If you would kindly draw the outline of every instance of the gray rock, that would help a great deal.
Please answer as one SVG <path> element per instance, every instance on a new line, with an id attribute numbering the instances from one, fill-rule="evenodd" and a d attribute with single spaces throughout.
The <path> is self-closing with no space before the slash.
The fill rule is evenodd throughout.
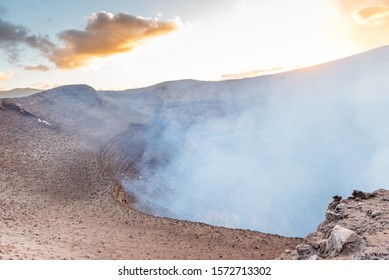
<path id="1" fill-rule="evenodd" d="M 340 212 L 345 210 L 346 208 L 347 210 L 347 206 L 345 204 L 341 203 L 342 204 L 338 204 L 335 208 L 336 212 Z"/>
<path id="2" fill-rule="evenodd" d="M 354 232 L 346 228 L 336 225 L 333 229 L 329 238 L 327 241 L 326 246 L 326 252 L 332 256 L 337 256 L 342 250 L 344 246 L 344 245 L 358 241 L 359 239 L 358 235 Z"/>
<path id="3" fill-rule="evenodd" d="M 296 247 L 297 252 L 300 256 L 305 255 L 307 255 L 311 253 L 312 247 L 308 244 L 301 244 Z"/>
<path id="4" fill-rule="evenodd" d="M 325 253 L 327 241 L 326 239 L 319 239 L 315 241 L 311 244 L 314 249 L 315 249 L 321 254 Z"/>
<path id="5" fill-rule="evenodd" d="M 371 217 L 374 218 L 382 214 L 382 212 L 378 211 L 374 211 L 371 213 Z"/>
<path id="6" fill-rule="evenodd" d="M 379 211 L 375 211 L 369 210 L 366 212 L 367 214 L 370 218 L 374 218 L 382 214 L 383 213 Z"/>

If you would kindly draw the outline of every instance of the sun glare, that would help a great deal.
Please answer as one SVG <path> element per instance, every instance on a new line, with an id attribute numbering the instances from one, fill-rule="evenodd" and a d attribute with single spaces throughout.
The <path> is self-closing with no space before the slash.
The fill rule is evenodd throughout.
<path id="1" fill-rule="evenodd" d="M 251 73 L 255 71 L 266 69 L 288 69 L 315 64 L 338 58 L 344 53 L 332 36 L 330 20 L 334 20 L 333 7 L 325 1 L 305 1 L 304 6 L 298 5 L 290 1 L 264 2 L 254 1 L 239 1 L 234 9 L 226 14 L 221 14 L 217 17 L 208 19 L 200 23 L 180 23 L 178 31 L 163 37 L 153 39 L 153 43 L 142 50 L 152 55 L 154 66 L 159 62 L 170 67 L 164 68 L 165 76 L 173 76 L 178 74 L 178 78 L 218 79 L 227 73 Z M 158 65 L 153 69 L 159 69 Z"/>
<path id="2" fill-rule="evenodd" d="M 266 73 L 265 69 L 275 72 L 320 63 L 346 55 L 335 38 L 330 20 L 334 20 L 334 8 L 325 1 L 305 1 L 304 7 L 289 1 L 270 2 L 265 3 L 257 1 L 239 1 L 233 10 L 213 18 L 209 18 L 201 22 L 186 22 L 176 19 L 178 30 L 167 35 L 151 39 L 140 48 L 135 49 L 130 53 L 117 56 L 109 60 L 111 64 L 117 64 L 122 70 L 119 76 L 137 76 L 137 86 L 168 80 L 190 78 L 206 80 L 217 80 L 227 74 L 236 73 L 248 73 L 248 77 L 253 73 Z M 110 78 L 118 79 L 117 73 Z M 106 59 L 101 61 L 106 64 Z"/>

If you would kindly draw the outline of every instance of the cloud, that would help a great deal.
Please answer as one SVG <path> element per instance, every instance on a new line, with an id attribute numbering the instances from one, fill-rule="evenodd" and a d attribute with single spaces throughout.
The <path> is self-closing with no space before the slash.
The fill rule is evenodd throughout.
<path id="1" fill-rule="evenodd" d="M 0 70 L 0 81 L 4 81 L 12 79 L 14 75 L 14 72 L 10 70 L 6 72 L 1 72 Z"/>
<path id="2" fill-rule="evenodd" d="M 385 5 L 371 5 L 363 8 L 357 11 L 354 15 L 354 19 L 358 24 L 365 25 L 379 25 L 383 23 L 387 20 L 389 19 L 389 6 Z"/>
<path id="3" fill-rule="evenodd" d="M 37 49 L 41 51 L 46 54 L 54 49 L 54 45 L 47 37 L 39 35 L 32 35 L 29 30 L 25 27 L 21 25 L 17 25 L 7 22 L 0 18 L 0 49 L 4 50 L 7 56 L 7 59 L 11 62 L 17 62 L 19 57 L 20 52 L 19 45 L 26 45 L 32 48 Z"/>
<path id="4" fill-rule="evenodd" d="M 333 0 L 338 10 L 340 16 L 345 24 L 344 26 L 343 37 L 348 38 L 349 42 L 355 46 L 359 52 L 389 44 L 389 0 Z"/>
<path id="5" fill-rule="evenodd" d="M 42 52 L 47 59 L 55 64 L 57 68 L 68 69 L 80 67 L 86 64 L 92 59 L 98 57 L 105 57 L 114 54 L 131 51 L 135 47 L 141 44 L 144 40 L 171 32 L 177 29 L 177 24 L 173 21 L 163 21 L 159 19 L 148 19 L 137 17 L 124 13 L 113 14 L 105 12 L 94 13 L 90 18 L 87 25 L 84 30 L 69 29 L 58 34 L 62 45 L 57 46 L 51 42 L 47 36 L 37 35 L 31 34 L 30 30 L 24 26 L 11 23 L 4 20 L 0 17 L 0 49 L 4 51 L 9 62 L 12 63 L 18 62 L 21 51 L 20 47 L 24 45 Z M 48 71 L 49 67 L 42 65 L 36 66 L 26 66 L 24 70 L 33 71 Z M 7 12 L 0 4 L 0 16 Z"/>
<path id="6" fill-rule="evenodd" d="M 111 55 L 130 51 L 141 43 L 146 39 L 169 33 L 177 29 L 177 27 L 174 21 L 162 21 L 158 19 L 148 19 L 137 17 L 124 13 L 113 14 L 105 12 L 94 13 L 90 18 L 87 25 L 84 30 L 66 30 L 60 33 L 59 37 L 64 46 L 58 48 L 49 56 L 49 60 L 55 64 L 58 68 L 69 69 L 80 67 L 84 65 L 93 58 L 100 57 L 105 57 Z"/>
<path id="7" fill-rule="evenodd" d="M 337 5 L 346 18 L 351 18 L 357 25 L 362 26 L 377 26 L 383 24 L 389 18 L 389 0 L 333 0 Z"/>
<path id="8" fill-rule="evenodd" d="M 35 66 L 26 66 L 23 68 L 27 71 L 40 71 L 45 72 L 50 70 L 50 68 L 44 65 L 37 65 Z"/>

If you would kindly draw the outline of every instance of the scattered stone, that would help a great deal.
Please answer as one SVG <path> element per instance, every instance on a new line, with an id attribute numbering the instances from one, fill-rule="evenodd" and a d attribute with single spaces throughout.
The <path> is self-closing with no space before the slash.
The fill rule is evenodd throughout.
<path id="1" fill-rule="evenodd" d="M 320 248 L 320 244 L 319 241 L 315 241 L 310 245 L 316 250 L 318 250 Z"/>
<path id="2" fill-rule="evenodd" d="M 327 240 L 321 240 L 318 251 L 322 254 L 324 254 L 326 250 L 327 244 Z"/>
<path id="3" fill-rule="evenodd" d="M 334 197 L 333 195 L 333 200 L 336 201 L 341 201 L 342 197 L 342 196 L 335 195 Z"/>
<path id="4" fill-rule="evenodd" d="M 349 215 L 347 214 L 345 214 L 344 211 L 339 211 L 338 213 L 334 211 L 328 210 L 326 212 L 326 219 L 328 220 L 332 220 L 332 221 L 336 220 L 340 220 L 345 218 Z"/>
<path id="5" fill-rule="evenodd" d="M 327 240 L 325 239 L 320 239 L 316 240 L 311 244 L 314 249 L 320 251 L 318 252 L 324 253 L 326 248 Z"/>
<path id="6" fill-rule="evenodd" d="M 374 210 L 376 211 L 369 210 L 366 212 L 367 216 L 369 216 L 371 218 L 375 218 L 383 213 L 379 211 Z"/>
<path id="7" fill-rule="evenodd" d="M 338 204 L 340 204 L 340 202 L 342 198 L 341 196 L 335 195 L 337 196 L 333 196 L 333 200 L 329 205 L 328 209 L 335 209 Z"/>
<path id="8" fill-rule="evenodd" d="M 368 253 L 370 254 L 365 254 L 361 256 L 355 258 L 355 259 L 360 260 L 389 260 L 389 253 Z"/>
<path id="9" fill-rule="evenodd" d="M 374 218 L 382 214 L 382 212 L 378 211 L 374 211 L 371 213 L 371 217 Z"/>
<path id="10" fill-rule="evenodd" d="M 337 205 L 335 209 L 337 211 L 335 212 L 340 212 L 345 210 L 347 207 L 345 204 L 341 203 Z"/>

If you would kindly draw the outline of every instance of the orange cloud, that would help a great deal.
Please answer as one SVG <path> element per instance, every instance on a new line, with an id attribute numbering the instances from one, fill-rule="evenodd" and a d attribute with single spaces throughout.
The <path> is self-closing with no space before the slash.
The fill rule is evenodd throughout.
<path id="1" fill-rule="evenodd" d="M 345 29 L 345 36 L 349 37 L 351 42 L 355 44 L 361 51 L 389 44 L 389 0 L 333 0 L 336 4 L 343 19 L 348 25 L 347 29 Z"/>
<path id="2" fill-rule="evenodd" d="M 48 67 L 44 65 L 38 65 L 34 66 L 26 66 L 23 68 L 27 71 L 40 71 L 44 72 L 49 71 L 49 67 Z"/>
<path id="3" fill-rule="evenodd" d="M 69 69 L 80 67 L 84 65 L 93 58 L 100 57 L 105 57 L 114 54 L 126 52 L 130 51 L 146 39 L 168 33 L 177 29 L 176 24 L 172 21 L 161 21 L 157 19 L 146 19 L 134 16 L 124 13 L 120 13 L 115 15 L 105 12 L 100 12 L 92 15 L 89 20 L 85 30 L 67 30 L 60 33 L 59 37 L 64 46 L 55 49 L 53 53 L 49 56 L 49 60 L 55 64 L 58 68 Z"/>
<path id="4" fill-rule="evenodd" d="M 354 14 L 354 18 L 357 23 L 363 25 L 379 25 L 383 23 L 387 20 L 389 19 L 389 6 L 385 5 L 370 5 L 372 6 L 367 6 L 358 11 Z"/>

